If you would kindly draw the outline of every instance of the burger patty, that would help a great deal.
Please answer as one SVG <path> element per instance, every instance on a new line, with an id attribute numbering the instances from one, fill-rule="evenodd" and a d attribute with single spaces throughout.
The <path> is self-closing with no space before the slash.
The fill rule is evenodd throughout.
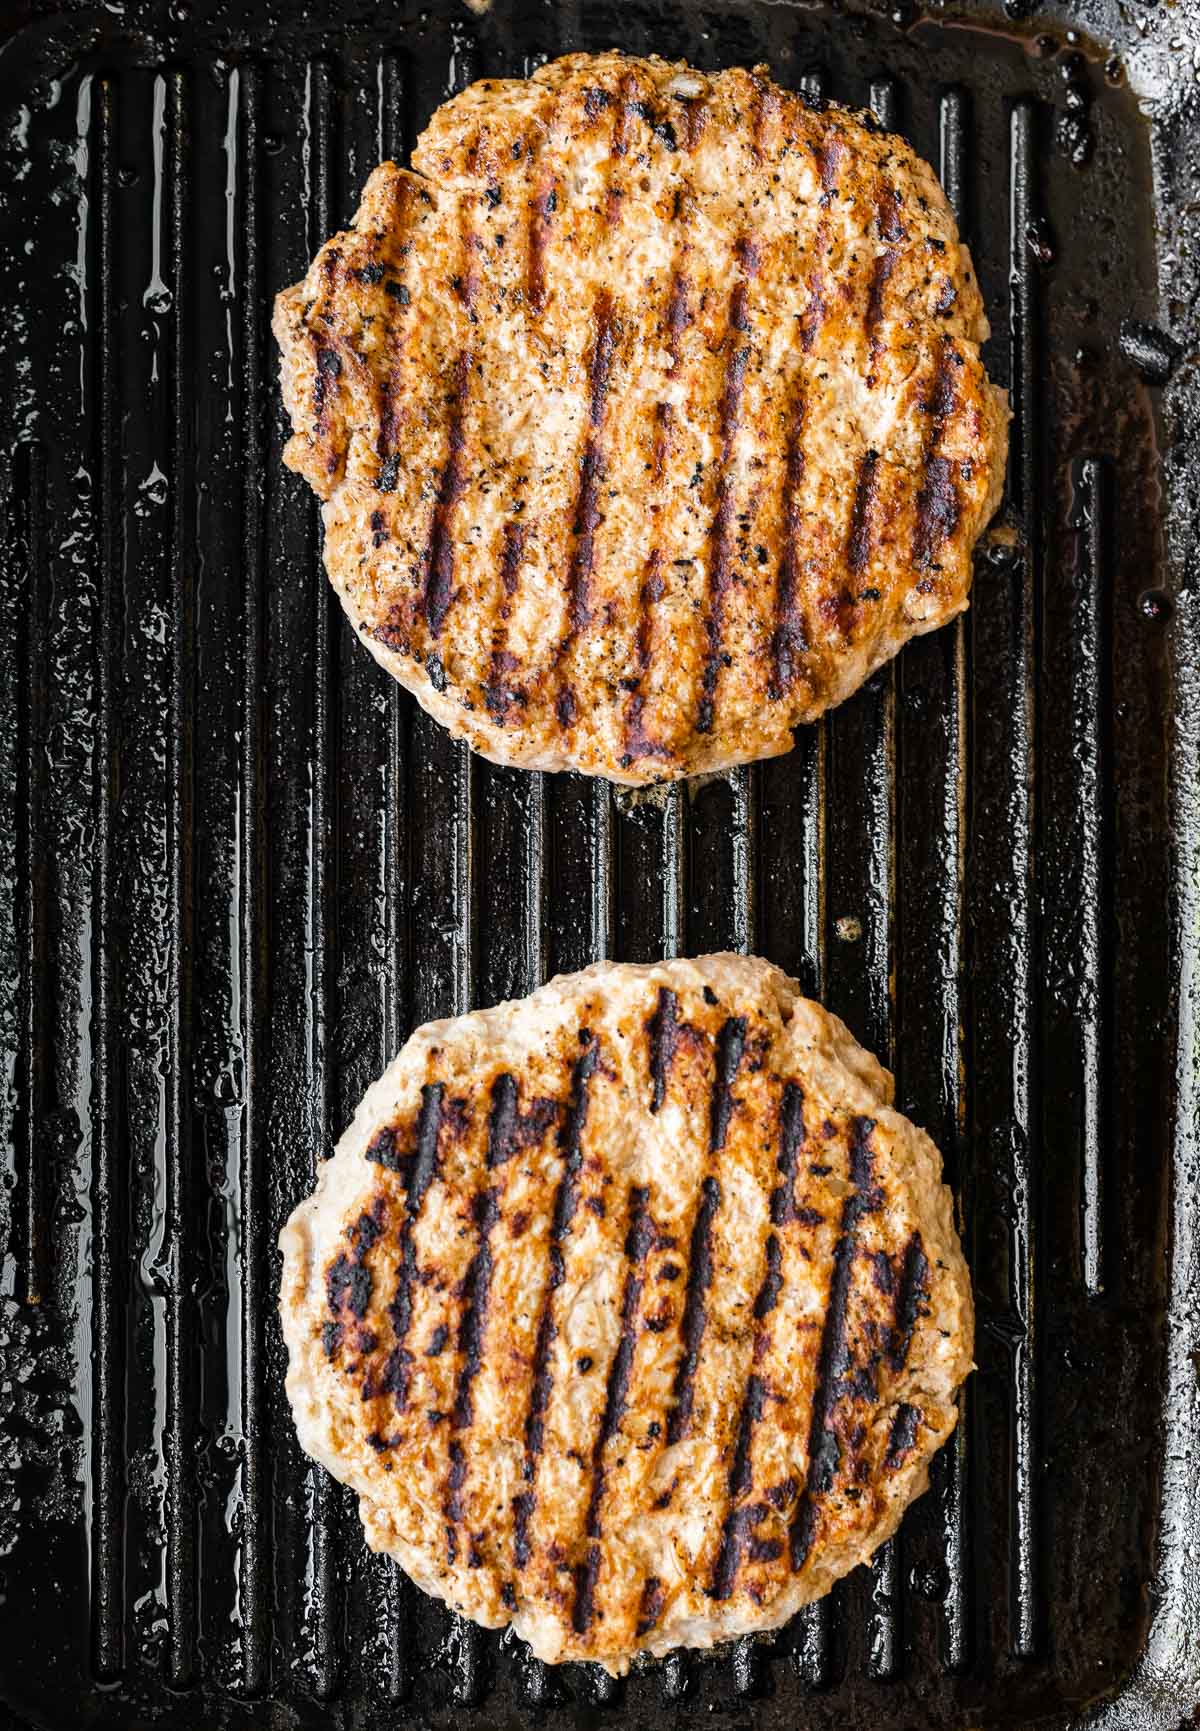
<path id="1" fill-rule="evenodd" d="M 931 168 L 866 115 L 814 104 L 773 84 L 762 70 L 707 73 L 611 53 L 563 58 L 524 80 L 478 82 L 437 111 L 414 152 L 414 173 L 386 162 L 371 176 L 352 230 L 335 237 L 275 307 L 285 400 L 295 430 L 284 457 L 323 498 L 327 570 L 364 645 L 438 720 L 493 760 L 543 770 L 575 769 L 638 785 L 782 753 L 795 727 L 843 700 L 913 635 L 940 626 L 967 606 L 973 545 L 997 506 L 1005 463 L 1008 408 L 979 361 L 988 328 L 969 256 Z"/>
<path id="2" fill-rule="evenodd" d="M 890 1537 L 956 1420 L 955 1392 L 972 1365 L 973 1317 L 969 1283 L 935 1146 L 891 1106 L 892 1078 L 838 1022 L 766 961 L 717 955 L 650 966 L 605 963 L 554 981 L 523 1001 L 422 1027 L 366 1096 L 336 1153 L 283 1231 L 282 1321 L 290 1358 L 287 1387 L 303 1448 L 358 1492 L 368 1544 L 393 1556 L 418 1585 L 487 1627 L 511 1624 L 544 1661 L 590 1660 L 621 1673 L 636 1653 L 704 1646 L 782 1624 Z"/>

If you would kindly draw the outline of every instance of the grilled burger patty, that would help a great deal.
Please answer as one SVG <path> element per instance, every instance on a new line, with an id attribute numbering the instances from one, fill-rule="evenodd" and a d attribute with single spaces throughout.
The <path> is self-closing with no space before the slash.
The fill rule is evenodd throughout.
<path id="1" fill-rule="evenodd" d="M 284 456 L 324 500 L 327 571 L 366 647 L 448 728 L 494 760 L 540 769 L 572 768 L 637 785 L 786 752 L 793 728 L 841 701 L 913 634 L 936 628 L 967 606 L 973 545 L 998 503 L 1006 452 L 1007 406 L 978 357 L 988 329 L 970 260 L 931 168 L 862 114 L 812 106 L 755 71 L 717 73 L 613 54 L 567 57 L 520 81 L 480 81 L 438 110 L 414 152 L 415 173 L 385 162 L 370 178 L 352 231 L 336 236 L 275 307 L 285 398 L 295 431 Z"/>
<path id="2" fill-rule="evenodd" d="M 287 1386 L 303 1448 L 357 1491 L 369 1545 L 392 1555 L 421 1587 L 488 1627 L 510 1623 L 546 1661 L 588 1659 L 620 1672 L 639 1649 L 658 1654 L 776 1627 L 876 1549 L 927 1483 L 928 1461 L 956 1423 L 955 1392 L 971 1366 L 973 1319 L 969 1284 L 934 1144 L 891 1107 L 892 1079 L 838 1022 L 765 961 L 717 955 L 650 966 L 602 964 L 552 982 L 524 1001 L 422 1027 L 367 1095 L 336 1153 L 283 1231 L 282 1317 L 290 1358 Z"/>

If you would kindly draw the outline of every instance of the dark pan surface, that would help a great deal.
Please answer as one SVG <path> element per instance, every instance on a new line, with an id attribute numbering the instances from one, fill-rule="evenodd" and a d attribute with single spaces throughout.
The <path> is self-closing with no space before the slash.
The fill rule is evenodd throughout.
<path id="1" fill-rule="evenodd" d="M 1200 1703 L 1200 550 L 1197 8 L 1085 5 L 1075 18 L 829 13 L 780 4 L 498 3 L 480 22 L 451 0 L 416 7 L 253 0 L 116 0 L 97 8 L 10 3 L 0 71 L 0 452 L 0 1698 L 19 1727 L 630 1726 L 1178 1727 Z M 615 44 L 718 64 L 767 60 L 779 78 L 873 107 L 939 167 L 971 240 L 994 326 L 989 364 L 1015 401 L 1006 538 L 979 559 L 975 603 L 964 625 L 920 642 L 780 761 L 636 804 L 576 779 L 527 777 L 468 759 L 355 646 L 321 573 L 315 503 L 284 470 L 268 302 L 344 218 L 380 154 L 404 155 L 438 100 L 476 74 L 521 72 L 555 51 Z M 671 1661 L 619 1684 L 581 1670 L 547 1673 L 512 1643 L 460 1626 L 363 1549 L 352 1501 L 299 1455 L 282 1389 L 275 1234 L 367 1084 L 418 1021 L 512 994 L 603 954 L 638 959 L 726 946 L 756 949 L 795 973 L 898 1069 L 900 1103 L 938 1138 L 959 1196 L 981 1327 L 964 1422 L 895 1543 L 770 1645 Z"/>

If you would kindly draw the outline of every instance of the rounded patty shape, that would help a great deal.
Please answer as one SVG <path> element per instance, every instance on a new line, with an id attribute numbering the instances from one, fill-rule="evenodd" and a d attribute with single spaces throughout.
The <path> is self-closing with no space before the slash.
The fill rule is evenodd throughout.
<path id="1" fill-rule="evenodd" d="M 575 769 L 641 785 L 786 752 L 794 729 L 845 698 L 913 635 L 940 626 L 967 606 L 973 546 L 999 501 L 1009 411 L 979 361 L 988 328 L 969 256 L 931 168 L 864 114 L 811 105 L 756 70 L 703 74 L 683 65 L 609 54 L 563 58 L 524 80 L 478 82 L 438 110 L 416 147 L 413 172 L 386 162 L 371 176 L 352 230 L 334 237 L 275 308 L 285 397 L 295 431 L 284 455 L 324 499 L 326 568 L 364 645 L 440 721 L 491 759 L 542 770 Z"/>
<path id="2" fill-rule="evenodd" d="M 780 1625 L 889 1538 L 956 1420 L 955 1392 L 972 1365 L 973 1317 L 969 1283 L 935 1146 L 891 1106 L 892 1079 L 837 1021 L 763 960 L 717 955 L 650 966 L 605 963 L 552 982 L 525 1000 L 421 1028 L 366 1096 L 336 1153 L 283 1231 L 282 1321 L 290 1358 L 287 1386 L 303 1448 L 358 1492 L 368 1544 L 393 1556 L 419 1586 L 486 1626 L 511 1624 L 544 1661 L 591 1660 L 620 1673 L 636 1653 L 705 1646 Z"/>

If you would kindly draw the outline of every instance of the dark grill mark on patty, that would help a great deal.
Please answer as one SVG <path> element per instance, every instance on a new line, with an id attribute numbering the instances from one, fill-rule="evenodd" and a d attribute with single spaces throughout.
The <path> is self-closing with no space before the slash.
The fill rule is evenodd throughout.
<path id="1" fill-rule="evenodd" d="M 450 514 L 464 487 L 463 454 L 465 444 L 464 411 L 472 361 L 469 352 L 463 352 L 457 361 L 454 373 L 449 408 L 448 453 L 439 486 L 424 563 L 426 572 L 424 610 L 430 633 L 436 639 L 439 635 L 451 602 L 454 554 L 454 541 L 449 531 Z"/>
<path id="2" fill-rule="evenodd" d="M 780 1109 L 780 1149 L 776 1163 L 781 1182 L 771 1193 L 770 1206 L 772 1223 L 779 1227 L 796 1218 L 795 1183 L 797 1164 L 806 1136 L 803 1113 L 804 1093 L 799 1084 L 790 1080 L 784 1087 Z"/>
<path id="3" fill-rule="evenodd" d="M 657 547 L 650 552 L 638 600 L 638 623 L 636 635 L 637 673 L 627 712 L 625 732 L 628 761 L 647 756 L 670 756 L 669 750 L 647 733 L 642 719 L 646 700 L 644 686 L 653 658 L 654 624 L 653 610 L 664 593 L 665 585 L 662 575 L 662 553 Z M 656 440 L 656 472 L 662 474 L 658 461 L 659 448 Z M 658 405 L 665 412 L 669 405 Z"/>
<path id="4" fill-rule="evenodd" d="M 960 513 L 959 497 L 954 479 L 954 466 L 949 459 L 939 455 L 928 457 L 916 504 L 916 525 L 914 534 L 913 561 L 918 568 L 926 571 L 935 565 L 935 554 L 956 529 Z"/>
<path id="5" fill-rule="evenodd" d="M 746 276 L 737 283 L 730 294 L 724 377 L 719 408 L 720 457 L 715 493 L 715 511 L 709 537 L 709 592 L 705 623 L 706 649 L 701 681 L 701 694 L 696 723 L 698 733 L 712 732 L 716 693 L 721 664 L 726 600 L 733 581 L 733 556 L 736 544 L 734 529 L 734 482 L 729 472 L 740 415 L 745 376 L 751 352 L 749 345 L 735 345 L 733 333 L 747 330 L 747 280 L 757 269 L 757 254 L 749 240 L 741 240 L 735 250 Z"/>
<path id="6" fill-rule="evenodd" d="M 636 1637 L 640 1638 L 649 1633 L 657 1624 L 661 1615 L 664 1603 L 664 1594 L 661 1582 L 657 1576 L 649 1576 L 643 1584 L 635 1633 Z"/>
<path id="7" fill-rule="evenodd" d="M 666 317 L 667 343 L 671 364 L 668 370 L 668 376 L 673 376 L 678 368 L 680 338 L 692 321 L 689 302 L 690 284 L 688 278 L 680 271 L 676 271 L 672 281 Z"/>
<path id="8" fill-rule="evenodd" d="M 557 186 L 551 178 L 543 186 L 532 202 L 530 212 L 526 293 L 529 306 L 535 314 L 544 311 L 546 293 L 545 272 L 545 252 L 552 220 L 557 208 Z"/>
<path id="9" fill-rule="evenodd" d="M 405 1214 L 399 1233 L 400 1256 L 396 1288 L 388 1308 L 395 1344 L 383 1371 L 383 1380 L 376 1393 L 391 1392 L 398 1410 L 403 1410 L 407 1401 L 411 1371 L 411 1355 L 406 1345 L 412 1318 L 412 1286 L 418 1275 L 414 1233 L 427 1193 L 437 1174 L 444 1093 L 444 1084 L 426 1084 L 422 1091 L 422 1104 L 418 1121 L 416 1155 L 408 1167 Z"/>
<path id="10" fill-rule="evenodd" d="M 333 1260 L 326 1270 L 326 1296 L 328 1308 L 335 1318 L 342 1312 L 348 1312 L 350 1316 L 361 1320 L 369 1305 L 373 1282 L 370 1270 L 364 1266 L 365 1251 L 347 1253 L 342 1251 Z"/>
<path id="11" fill-rule="evenodd" d="M 877 383 L 876 365 L 883 352 L 884 344 L 879 329 L 883 316 L 886 290 L 899 256 L 897 251 L 890 247 L 877 256 L 873 267 L 864 319 L 864 332 L 868 339 L 868 359 L 865 383 L 869 390 Z"/>
<path id="12" fill-rule="evenodd" d="M 761 1287 L 755 1301 L 754 1314 L 756 1320 L 763 1320 L 775 1307 L 782 1287 L 781 1260 L 781 1248 L 777 1236 L 772 1232 L 766 1242 L 767 1270 Z"/>
<path id="13" fill-rule="evenodd" d="M 834 1252 L 828 1304 L 824 1322 L 810 1424 L 806 1483 L 788 1533 L 792 1571 L 804 1568 L 815 1533 L 817 1499 L 831 1488 L 837 1471 L 840 1447 L 831 1423 L 840 1387 L 849 1367 L 846 1321 L 858 1226 L 864 1214 L 878 1210 L 883 1197 L 875 1182 L 871 1142 L 875 1121 L 861 1116 L 852 1120 L 849 1177 L 855 1188 L 844 1200 L 838 1240 Z"/>
<path id="14" fill-rule="evenodd" d="M 502 1165 L 520 1153 L 539 1144 L 558 1116 L 559 1102 L 543 1097 L 536 1098 L 528 1110 L 522 1114 L 519 1107 L 519 1084 L 511 1073 L 501 1073 L 493 1084 L 487 1159 L 489 1169 Z"/>
<path id="15" fill-rule="evenodd" d="M 603 418 L 616 341 L 616 330 L 611 297 L 605 289 L 596 294 L 592 312 L 593 332 L 588 384 L 589 428 L 581 461 L 579 485 L 572 520 L 573 545 L 567 572 L 567 630 L 559 646 L 558 657 L 560 663 L 581 631 L 592 622 L 590 595 L 596 531 L 600 524 L 599 491 L 605 467 L 599 432 Z M 574 698 L 565 687 L 555 708 L 561 723 L 567 727 L 574 715 Z M 564 695 L 571 698 L 571 716 L 564 721 L 561 706 Z"/>
<path id="16" fill-rule="evenodd" d="M 504 723 L 513 704 L 524 701 L 524 692 L 511 678 L 521 668 L 518 658 L 507 651 L 507 627 L 502 622 L 497 627 L 488 675 L 484 688 L 484 699 L 489 711 L 498 723 Z M 500 576 L 506 603 L 515 595 L 525 548 L 526 526 L 520 522 L 511 519 L 504 527 L 500 558 Z M 506 621 L 510 612 L 508 604 L 500 608 L 500 621 Z"/>
<path id="17" fill-rule="evenodd" d="M 720 1185 L 711 1175 L 704 1179 L 701 1189 L 701 1198 L 692 1233 L 682 1330 L 684 1352 L 676 1372 L 672 1393 L 673 1401 L 667 1424 L 667 1442 L 674 1445 L 686 1434 L 690 1421 L 694 1396 L 694 1380 L 707 1320 L 706 1300 L 713 1273 L 711 1238 L 712 1224 L 721 1200 Z"/>
<path id="18" fill-rule="evenodd" d="M 678 1000 L 675 993 L 667 988 L 660 988 L 654 1013 L 646 1025 L 650 1048 L 650 1070 L 652 1085 L 650 1111 L 655 1114 L 660 1110 L 668 1088 L 671 1070 L 679 1037 Z"/>
<path id="19" fill-rule="evenodd" d="M 873 521 L 878 485 L 877 470 L 879 459 L 877 451 L 868 450 L 862 459 L 855 493 L 846 558 L 849 571 L 857 576 L 866 566 L 870 557 L 874 532 Z"/>
<path id="20" fill-rule="evenodd" d="M 625 1413 L 637 1335 L 637 1320 L 643 1288 L 645 1260 L 655 1235 L 648 1208 L 649 1189 L 633 1186 L 629 1195 L 629 1221 L 624 1250 L 627 1264 L 621 1307 L 620 1337 L 608 1373 L 604 1408 L 592 1449 L 591 1462 L 592 1482 L 584 1529 L 591 1543 L 582 1577 L 576 1572 L 577 1593 L 573 1622 L 577 1633 L 584 1633 L 590 1624 L 595 1583 L 600 1563 L 601 1515 L 606 1483 L 604 1456 L 608 1443 L 620 1427 Z"/>
<path id="21" fill-rule="evenodd" d="M 816 150 L 818 170 L 821 187 L 820 204 L 827 209 L 836 194 L 838 175 L 841 163 L 845 155 L 845 146 L 840 139 L 833 137 L 823 142 Z"/>
<path id="22" fill-rule="evenodd" d="M 893 1370 L 900 1371 L 906 1363 L 917 1321 L 928 1293 L 929 1265 L 923 1249 L 920 1232 L 912 1234 L 906 1245 L 895 1301 L 895 1321 L 887 1357 Z"/>
<path id="23" fill-rule="evenodd" d="M 315 370 L 313 389 L 313 399 L 317 422 L 321 430 L 325 429 L 327 401 L 331 383 L 340 377 L 342 370 L 341 357 L 335 349 L 324 344 L 314 336 Z"/>
<path id="24" fill-rule="evenodd" d="M 599 1059 L 599 1041 L 586 1030 L 586 1046 L 573 1068 L 571 1095 L 557 1142 L 565 1160 L 556 1190 L 550 1234 L 549 1269 L 539 1317 L 531 1377 L 530 1402 L 524 1429 L 525 1455 L 522 1473 L 527 1484 L 532 1487 L 544 1441 L 545 1416 L 552 1388 L 550 1352 L 555 1336 L 554 1297 L 565 1276 L 563 1240 L 573 1221 L 578 1202 L 578 1183 L 582 1160 L 582 1140 L 587 1118 L 590 1084 Z M 531 1488 L 514 1498 L 514 1557 L 517 1568 L 523 1568 L 529 1559 L 528 1529 L 536 1495 Z"/>
<path id="25" fill-rule="evenodd" d="M 491 1235 L 499 1216 L 499 1191 L 494 1186 L 478 1194 L 473 1208 L 479 1240 L 478 1246 L 463 1281 L 463 1311 L 459 1329 L 458 1348 L 462 1356 L 451 1419 L 452 1427 L 457 1430 L 469 1427 L 473 1422 L 473 1383 L 481 1367 L 493 1268 Z"/>
<path id="26" fill-rule="evenodd" d="M 915 1444 L 922 1415 L 920 1410 L 906 1403 L 900 1403 L 891 1428 L 884 1465 L 892 1471 L 901 1466 Z"/>
<path id="27" fill-rule="evenodd" d="M 929 394 L 924 405 L 930 421 L 924 445 L 922 480 L 917 496 L 912 561 L 919 570 L 926 571 L 936 566 L 936 553 L 957 527 L 960 514 L 960 503 L 954 476 L 954 464 L 936 452 L 946 421 L 956 407 L 956 392 L 952 366 L 959 363 L 958 353 L 947 339 L 942 341 Z"/>
<path id="28" fill-rule="evenodd" d="M 738 1509 L 740 1500 L 750 1488 L 753 1480 L 751 1451 L 754 1430 L 760 1419 L 765 1405 L 766 1387 L 757 1374 L 752 1374 L 748 1380 L 741 1407 L 733 1462 L 728 1481 L 728 1509 L 723 1526 L 721 1545 L 713 1577 L 712 1596 L 719 1601 L 730 1597 L 736 1578 L 745 1530 L 756 1512 L 752 1509 Z"/>
<path id="29" fill-rule="evenodd" d="M 803 394 L 798 392 L 788 431 L 784 483 L 783 538 L 775 602 L 775 627 L 772 643 L 772 673 L 769 684 L 769 697 L 777 700 L 790 690 L 810 646 L 799 601 L 799 546 L 803 523 L 797 496 L 803 479 L 805 460 L 803 441 L 805 406 Z"/>
<path id="30" fill-rule="evenodd" d="M 724 1146 L 734 1106 L 732 1090 L 744 1054 L 748 1019 L 742 1016 L 725 1020 L 718 1035 L 715 1063 L 715 1074 L 710 1109 L 710 1152 L 718 1153 Z"/>

